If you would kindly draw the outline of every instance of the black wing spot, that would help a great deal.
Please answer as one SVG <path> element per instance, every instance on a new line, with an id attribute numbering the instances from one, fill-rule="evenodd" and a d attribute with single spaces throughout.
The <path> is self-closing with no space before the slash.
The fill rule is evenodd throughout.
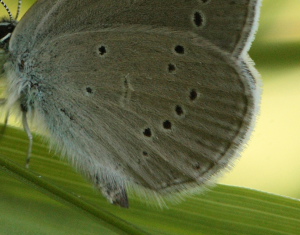
<path id="1" fill-rule="evenodd" d="M 170 73 L 174 73 L 176 70 L 176 66 L 173 64 L 169 64 L 168 66 L 168 70 Z"/>
<path id="2" fill-rule="evenodd" d="M 107 50 L 105 46 L 100 46 L 98 49 L 98 53 L 100 56 L 104 56 L 107 52 Z"/>
<path id="3" fill-rule="evenodd" d="M 152 135 L 151 129 L 150 128 L 146 128 L 143 133 L 145 135 L 143 136 L 149 137 L 153 136 Z"/>
<path id="4" fill-rule="evenodd" d="M 89 85 L 85 86 L 82 88 L 84 95 L 90 97 L 88 96 L 93 96 L 95 93 L 95 88 L 94 90 L 93 86 L 87 86 Z"/>
<path id="5" fill-rule="evenodd" d="M 197 99 L 198 95 L 197 91 L 194 89 L 193 88 L 190 92 L 190 93 L 189 97 L 191 101 L 193 101 Z"/>
<path id="6" fill-rule="evenodd" d="M 178 45 L 174 48 L 176 53 L 180 54 L 184 54 L 185 52 L 185 50 L 183 46 L 179 45 Z"/>
<path id="7" fill-rule="evenodd" d="M 184 112 L 181 106 L 179 105 L 178 104 L 175 108 L 175 111 L 178 116 L 180 116 L 184 114 Z"/>
<path id="8" fill-rule="evenodd" d="M 199 12 L 195 12 L 194 15 L 194 24 L 198 27 L 199 27 L 203 26 L 204 22 L 204 19 L 201 13 Z"/>
<path id="9" fill-rule="evenodd" d="M 163 125 L 164 129 L 171 129 L 172 127 L 172 123 L 168 120 L 167 120 L 163 122 Z"/>
<path id="10" fill-rule="evenodd" d="M 86 87 L 86 89 L 87 93 L 92 94 L 93 93 L 93 89 L 90 87 Z"/>

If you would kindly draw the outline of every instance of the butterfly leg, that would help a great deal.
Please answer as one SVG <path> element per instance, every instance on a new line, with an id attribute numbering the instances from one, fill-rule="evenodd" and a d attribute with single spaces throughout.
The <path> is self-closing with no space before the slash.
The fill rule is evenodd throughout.
<path id="1" fill-rule="evenodd" d="M 29 144 L 27 156 L 26 163 L 26 168 L 29 168 L 29 166 L 32 150 L 33 141 L 33 137 L 28 124 L 27 117 L 27 110 L 22 108 L 21 107 L 22 113 L 22 121 L 23 127 L 25 131 L 27 134 L 29 140 Z"/>

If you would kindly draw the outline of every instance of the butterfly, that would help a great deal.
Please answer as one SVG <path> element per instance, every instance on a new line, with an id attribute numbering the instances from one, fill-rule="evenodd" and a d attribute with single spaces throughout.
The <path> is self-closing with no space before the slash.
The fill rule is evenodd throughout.
<path id="1" fill-rule="evenodd" d="M 3 67 L 8 85 L 5 106 L 9 109 L 17 106 L 27 133 L 31 137 L 27 119 L 34 115 L 49 133 L 50 141 L 67 157 L 71 164 L 94 184 L 111 203 L 129 208 L 127 191 L 132 190 L 149 198 L 166 195 L 183 194 L 201 189 L 231 165 L 249 138 L 258 108 L 260 88 L 256 78 L 257 74 L 247 53 L 256 32 L 260 6 L 260 0 L 235 1 L 231 0 L 87 0 L 38 0 L 18 23 L 12 16 L 0 23 L 1 47 L 5 60 Z"/>

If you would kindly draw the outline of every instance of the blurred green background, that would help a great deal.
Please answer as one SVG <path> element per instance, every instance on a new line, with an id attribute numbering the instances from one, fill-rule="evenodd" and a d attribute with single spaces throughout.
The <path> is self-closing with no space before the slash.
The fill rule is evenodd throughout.
<path id="1" fill-rule="evenodd" d="M 300 198 L 300 136 L 300 86 L 300 0 L 264 0 L 261 13 L 260 26 L 255 40 L 251 49 L 250 54 L 254 61 L 263 81 L 263 93 L 261 103 L 261 110 L 254 133 L 240 159 L 236 163 L 232 171 L 224 175 L 219 182 L 225 184 L 241 186 L 297 198 Z M 26 11 L 34 1 L 32 0 L 23 0 L 22 14 Z M 15 12 L 17 0 L 6 0 L 7 5 Z M 0 16 L 5 14 L 4 8 L 0 8 Z"/>
<path id="2" fill-rule="evenodd" d="M 265 191 L 298 198 L 300 198 L 300 84 L 300 0 L 264 0 L 261 13 L 260 26 L 255 40 L 250 51 L 250 54 L 254 61 L 263 81 L 263 91 L 261 103 L 261 109 L 256 128 L 246 150 L 243 152 L 242 157 L 236 164 L 232 171 L 224 176 L 220 183 L 243 186 Z"/>

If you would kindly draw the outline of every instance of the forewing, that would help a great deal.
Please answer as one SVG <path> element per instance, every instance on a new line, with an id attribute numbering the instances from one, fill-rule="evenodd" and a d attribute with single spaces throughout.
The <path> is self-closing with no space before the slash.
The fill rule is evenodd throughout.
<path id="1" fill-rule="evenodd" d="M 23 48 L 31 49 L 60 35 L 81 31 L 94 31 L 119 25 L 140 25 L 158 27 L 167 27 L 171 30 L 190 31 L 208 40 L 222 49 L 237 57 L 243 52 L 247 52 L 252 41 L 256 27 L 257 19 L 259 14 L 260 0 L 184 0 L 74 0 L 39 0 L 27 13 L 16 28 L 16 34 L 21 32 L 22 37 L 16 37 L 11 45 L 18 46 L 20 50 Z M 22 39 L 29 36 L 32 40 L 29 42 Z"/>

